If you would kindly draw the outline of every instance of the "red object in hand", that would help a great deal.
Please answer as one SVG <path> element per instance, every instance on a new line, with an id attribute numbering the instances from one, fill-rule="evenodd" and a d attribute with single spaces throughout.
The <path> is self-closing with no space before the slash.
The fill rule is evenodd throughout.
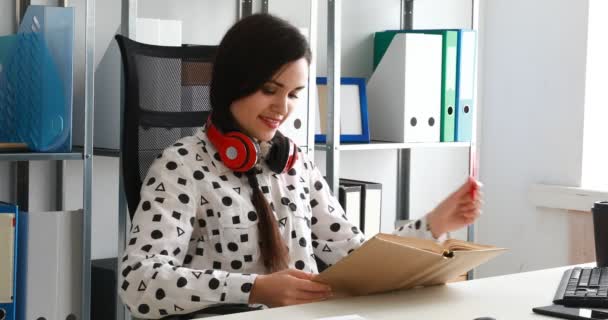
<path id="1" fill-rule="evenodd" d="M 478 185 L 474 178 L 472 177 L 469 178 L 469 179 L 472 183 L 470 190 L 470 195 L 473 200 L 475 199 L 477 190 L 478 190 Z"/>

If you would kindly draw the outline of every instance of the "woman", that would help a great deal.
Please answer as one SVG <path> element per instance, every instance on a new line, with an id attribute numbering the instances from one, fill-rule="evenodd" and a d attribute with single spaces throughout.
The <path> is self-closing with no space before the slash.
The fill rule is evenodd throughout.
<path id="1" fill-rule="evenodd" d="M 213 111 L 205 126 L 192 136 L 181 139 L 163 152 L 150 168 L 141 191 L 141 202 L 132 222 L 128 245 L 121 265 L 120 296 L 136 317 L 151 318 L 194 312 L 212 304 L 231 303 L 263 304 L 271 307 L 319 301 L 331 297 L 331 287 L 310 280 L 317 271 L 316 257 L 330 266 L 359 247 L 365 238 L 362 233 L 347 220 L 338 202 L 332 195 L 321 173 L 308 158 L 276 129 L 291 113 L 306 85 L 311 55 L 307 42 L 298 30 L 284 21 L 269 15 L 253 15 L 241 20 L 230 29 L 221 41 L 214 66 L 210 94 Z M 471 224 L 479 214 L 479 199 L 472 199 L 468 191 L 477 186 L 476 181 L 470 180 L 423 218 L 397 230 L 395 234 L 439 239 L 448 232 Z"/>

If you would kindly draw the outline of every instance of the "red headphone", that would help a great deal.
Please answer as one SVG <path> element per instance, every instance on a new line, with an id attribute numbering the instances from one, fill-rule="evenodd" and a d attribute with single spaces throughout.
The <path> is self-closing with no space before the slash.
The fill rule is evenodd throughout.
<path id="1" fill-rule="evenodd" d="M 246 172 L 253 168 L 258 161 L 261 152 L 259 144 L 247 135 L 237 131 L 231 131 L 223 134 L 213 123 L 211 115 L 207 118 L 206 132 L 210 141 L 218 151 L 220 158 L 226 167 L 237 172 Z M 272 147 L 265 159 L 271 170 L 276 173 L 283 173 L 289 171 L 293 166 L 297 159 L 297 146 L 288 138 L 277 131 L 271 142 Z"/>

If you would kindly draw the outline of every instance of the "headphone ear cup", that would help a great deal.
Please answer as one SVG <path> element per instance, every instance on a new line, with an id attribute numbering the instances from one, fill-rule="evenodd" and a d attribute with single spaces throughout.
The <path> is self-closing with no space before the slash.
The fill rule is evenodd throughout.
<path id="1" fill-rule="evenodd" d="M 225 135 L 226 145 L 223 153 L 220 155 L 225 165 L 231 169 L 238 172 L 245 172 L 254 167 L 258 160 L 259 148 L 258 144 L 246 135 L 239 132 L 230 132 Z"/>
<path id="2" fill-rule="evenodd" d="M 266 159 L 268 165 L 271 170 L 276 173 L 280 174 L 288 171 L 292 168 L 295 163 L 295 159 L 297 159 L 297 148 L 295 144 L 288 138 L 284 136 L 278 131 L 275 135 L 272 140 L 272 146 Z"/>

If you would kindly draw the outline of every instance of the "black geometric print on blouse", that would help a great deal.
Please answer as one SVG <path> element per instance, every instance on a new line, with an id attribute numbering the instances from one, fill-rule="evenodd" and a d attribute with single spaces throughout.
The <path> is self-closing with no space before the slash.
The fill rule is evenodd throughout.
<path id="1" fill-rule="evenodd" d="M 318 246 L 318 242 L 314 240 L 312 242 L 312 246 L 316 249 Z"/>
<path id="2" fill-rule="evenodd" d="M 151 208 L 151 203 L 148 201 L 144 201 L 142 204 L 142 209 L 145 211 L 149 211 Z"/>
<path id="3" fill-rule="evenodd" d="M 325 252 L 332 252 L 332 251 L 328 245 L 326 243 L 322 251 Z"/>
<path id="4" fill-rule="evenodd" d="M 226 295 L 226 293 L 222 293 L 220 299 L 221 302 L 225 301 Z"/>
<path id="5" fill-rule="evenodd" d="M 251 212 L 248 212 L 248 219 L 253 222 L 257 220 L 258 218 L 257 213 L 253 211 L 249 211 Z"/>
<path id="6" fill-rule="evenodd" d="M 323 188 L 323 184 L 319 181 L 315 182 L 314 186 L 317 191 L 319 191 Z"/>
<path id="7" fill-rule="evenodd" d="M 239 187 L 235 187 L 237 188 L 233 188 L 233 189 L 236 193 L 240 195 L 241 192 L 241 188 Z"/>
<path id="8" fill-rule="evenodd" d="M 142 304 L 138 306 L 138 311 L 142 314 L 147 314 L 150 310 L 149 306 L 146 304 Z"/>
<path id="9" fill-rule="evenodd" d="M 291 238 L 294 239 L 297 237 L 296 232 L 295 230 L 292 230 L 291 234 Z"/>
<path id="10" fill-rule="evenodd" d="M 162 232 L 159 230 L 154 230 L 151 234 L 152 239 L 156 239 L 155 240 L 162 238 L 163 236 Z"/>
<path id="11" fill-rule="evenodd" d="M 213 229 L 212 231 L 212 235 L 216 236 L 220 234 L 219 229 Z"/>
<path id="12" fill-rule="evenodd" d="M 181 250 L 179 247 L 177 248 L 172 252 L 174 256 L 177 256 L 181 251 Z"/>
<path id="13" fill-rule="evenodd" d="M 330 225 L 330 230 L 333 232 L 337 232 L 339 231 L 341 226 L 340 225 L 339 223 L 334 223 Z"/>
<path id="14" fill-rule="evenodd" d="M 284 218 L 283 218 L 279 220 L 279 224 L 283 227 L 287 226 L 286 225 L 287 219 L 286 217 Z"/>
<path id="15" fill-rule="evenodd" d="M 245 255 L 244 257 L 244 261 L 247 262 L 252 262 L 253 258 L 252 260 L 252 255 Z"/>
<path id="16" fill-rule="evenodd" d="M 297 205 L 295 203 L 291 203 L 288 205 L 290 209 L 292 212 L 296 212 L 297 210 Z"/>
<path id="17" fill-rule="evenodd" d="M 296 172 L 295 168 L 291 168 L 288 172 L 288 175 L 293 176 L 295 176 L 297 174 L 297 170 Z"/>
<path id="18" fill-rule="evenodd" d="M 246 283 L 241 286 L 241 291 L 244 293 L 249 293 L 251 290 L 253 285 L 250 283 Z"/>
<path id="19" fill-rule="evenodd" d="M 165 316 L 169 314 L 168 313 L 165 309 L 159 309 L 159 313 L 161 316 Z"/>
<path id="20" fill-rule="evenodd" d="M 300 193 L 300 198 L 303 200 L 307 199 L 306 198 L 306 196 L 302 193 Z"/>
<path id="21" fill-rule="evenodd" d="M 166 295 L 163 289 L 161 288 L 157 289 L 157 290 L 155 294 L 156 299 L 159 300 L 160 300 L 164 299 Z"/>
<path id="22" fill-rule="evenodd" d="M 215 261 L 213 263 L 213 269 L 217 269 L 217 270 L 221 269 L 221 262 Z"/>
<path id="23" fill-rule="evenodd" d="M 240 237 L 240 241 L 243 243 L 248 242 L 249 239 L 248 234 L 241 234 Z"/>
<path id="24" fill-rule="evenodd" d="M 126 291 L 129 286 L 129 282 L 125 280 L 124 280 L 121 286 L 121 289 L 124 291 Z"/>
<path id="25" fill-rule="evenodd" d="M 238 251 L 238 245 L 236 243 L 232 242 L 231 242 L 229 243 L 228 243 L 227 247 L 230 251 L 234 252 Z"/>
<path id="26" fill-rule="evenodd" d="M 185 287 L 188 283 L 187 279 L 185 277 L 181 277 L 177 280 L 176 285 L 179 288 Z"/>
<path id="27" fill-rule="evenodd" d="M 177 229 L 178 238 L 185 234 L 185 231 L 179 227 L 176 227 Z"/>
<path id="28" fill-rule="evenodd" d="M 156 181 L 157 180 L 153 177 L 151 177 L 146 184 L 148 186 L 149 186 L 155 183 Z"/>
<path id="29" fill-rule="evenodd" d="M 328 209 L 329 213 L 333 213 L 335 210 L 335 208 L 330 205 L 328 205 Z"/>
<path id="30" fill-rule="evenodd" d="M 156 196 L 155 201 L 162 204 L 162 202 L 163 204 L 165 199 L 161 197 L 157 197 Z"/>
<path id="31" fill-rule="evenodd" d="M 201 195 L 201 200 L 200 205 L 202 205 L 200 206 L 205 205 L 209 203 L 207 199 L 202 196 Z"/>
<path id="32" fill-rule="evenodd" d="M 418 219 L 415 223 L 415 227 L 417 230 L 420 229 L 421 225 L 421 221 L 419 220 Z"/>
<path id="33" fill-rule="evenodd" d="M 184 259 L 184 264 L 187 265 L 191 264 L 193 258 L 192 256 L 188 254 Z"/>
<path id="34" fill-rule="evenodd" d="M 313 208 L 317 206 L 319 204 L 317 200 L 316 199 L 312 199 L 310 202 L 311 207 Z"/>
<path id="35" fill-rule="evenodd" d="M 176 169 L 177 169 L 177 164 L 175 162 L 171 161 L 167 163 L 166 166 L 167 169 L 172 171 Z"/>
<path id="36" fill-rule="evenodd" d="M 233 224 L 240 224 L 240 217 L 238 216 L 233 216 L 232 219 Z"/>
<path id="37" fill-rule="evenodd" d="M 304 248 L 306 248 L 307 244 L 307 242 L 305 238 L 303 237 L 302 236 L 299 240 L 299 245 Z"/>
<path id="38" fill-rule="evenodd" d="M 262 185 L 261 190 L 264 194 L 268 194 L 270 192 L 268 186 L 263 186 Z"/>
<path id="39" fill-rule="evenodd" d="M 129 242 L 129 245 L 134 245 L 136 242 L 137 238 L 131 238 Z"/>
<path id="40" fill-rule="evenodd" d="M 214 189 L 218 189 L 222 187 L 221 186 L 218 182 L 212 182 L 213 187 Z"/>
<path id="41" fill-rule="evenodd" d="M 241 269 L 242 265 L 242 262 L 237 260 L 235 260 L 231 262 L 231 265 L 232 269 L 237 270 Z"/>
<path id="42" fill-rule="evenodd" d="M 303 177 L 299 176 L 301 177 L 299 179 L 301 183 L 305 183 L 305 179 L 304 181 Z"/>
<path id="43" fill-rule="evenodd" d="M 222 200 L 223 205 L 228 207 L 232 205 L 232 198 L 228 197 L 223 197 Z"/>
<path id="44" fill-rule="evenodd" d="M 200 302 L 201 300 L 202 299 L 198 296 L 194 295 L 191 296 L 191 301 L 194 302 Z"/>
<path id="45" fill-rule="evenodd" d="M 289 205 L 290 201 L 291 203 L 290 199 L 286 198 L 287 197 L 282 197 L 281 199 L 281 203 L 284 205 Z"/>
<path id="46" fill-rule="evenodd" d="M 305 187 L 303 189 L 306 194 L 309 194 L 310 190 L 309 192 L 309 188 Z"/>
<path id="47" fill-rule="evenodd" d="M 199 170 L 197 170 L 193 172 L 193 178 L 196 180 L 200 180 L 204 179 L 205 176 L 203 172 Z"/>
<path id="48" fill-rule="evenodd" d="M 304 261 L 300 260 L 296 261 L 295 265 L 296 269 L 300 270 L 304 270 L 305 266 L 305 265 Z"/>
<path id="49" fill-rule="evenodd" d="M 278 178 L 277 174 L 272 174 L 273 177 L 278 180 Z"/>
<path id="50" fill-rule="evenodd" d="M 143 280 L 142 280 L 139 285 L 138 288 L 138 292 L 140 291 L 144 291 L 148 288 L 147 287 L 144 282 Z"/>
<path id="51" fill-rule="evenodd" d="M 138 225 L 134 227 L 131 232 L 134 233 L 138 233 L 140 232 L 139 225 Z"/>
<path id="52" fill-rule="evenodd" d="M 223 181 L 228 181 L 228 177 L 224 175 L 222 175 L 218 177 Z"/>
<path id="53" fill-rule="evenodd" d="M 210 172 L 209 168 L 206 166 L 202 166 L 202 169 L 206 172 Z"/>
<path id="54" fill-rule="evenodd" d="M 195 271 L 191 272 L 195 278 L 200 279 L 200 277 L 202 274 L 202 272 L 200 271 Z"/>
<path id="55" fill-rule="evenodd" d="M 181 217 L 181 213 L 177 212 L 178 211 L 173 211 L 172 216 L 175 219 L 179 221 Z"/>
<path id="56" fill-rule="evenodd" d="M 180 194 L 178 197 L 179 200 L 184 204 L 188 204 L 189 202 L 189 196 L 185 194 Z"/>
<path id="57" fill-rule="evenodd" d="M 203 161 L 203 158 L 197 153 L 195 157 L 196 161 Z"/>
<path id="58" fill-rule="evenodd" d="M 196 255 L 199 256 L 203 256 L 204 254 L 204 249 L 202 248 L 197 248 L 196 251 Z"/>
<path id="59" fill-rule="evenodd" d="M 175 312 L 179 312 L 184 311 L 184 309 L 176 305 L 174 305 L 174 310 Z"/>
<path id="60" fill-rule="evenodd" d="M 159 253 L 162 255 L 168 255 L 168 251 L 167 250 L 163 250 Z"/>
<path id="61" fill-rule="evenodd" d="M 152 221 L 156 222 L 160 222 L 162 217 L 163 216 L 159 214 L 155 214 L 153 217 Z"/>
<path id="62" fill-rule="evenodd" d="M 162 182 L 156 187 L 155 191 L 165 192 L 166 191 L 163 183 Z"/>
<path id="63" fill-rule="evenodd" d="M 222 253 L 223 251 L 221 243 L 220 244 L 219 242 L 215 244 L 215 248 L 218 253 Z"/>
<path id="64" fill-rule="evenodd" d="M 359 234 L 360 231 L 359 230 L 356 226 L 353 226 L 351 229 L 351 231 L 355 234 Z"/>

